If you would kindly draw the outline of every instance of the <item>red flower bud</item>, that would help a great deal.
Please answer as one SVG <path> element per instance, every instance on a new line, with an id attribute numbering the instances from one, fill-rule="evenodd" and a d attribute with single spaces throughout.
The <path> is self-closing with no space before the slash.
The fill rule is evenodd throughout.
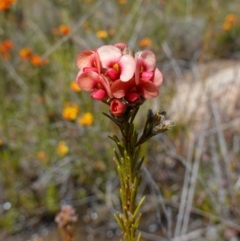
<path id="1" fill-rule="evenodd" d="M 113 99 L 110 104 L 110 110 L 113 115 L 117 116 L 121 116 L 123 114 L 126 109 L 126 105 L 124 103 L 117 99 Z"/>

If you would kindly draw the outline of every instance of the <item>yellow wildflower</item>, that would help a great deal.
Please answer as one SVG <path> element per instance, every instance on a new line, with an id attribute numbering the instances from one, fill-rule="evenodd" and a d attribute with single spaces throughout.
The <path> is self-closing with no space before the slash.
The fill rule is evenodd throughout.
<path id="1" fill-rule="evenodd" d="M 75 103 L 73 103 L 69 102 L 71 103 L 66 103 L 62 112 L 62 115 L 65 120 L 67 120 L 72 121 L 76 119 L 79 112 L 79 108 L 77 104 Z"/>
<path id="2" fill-rule="evenodd" d="M 92 124 L 94 120 L 93 116 L 90 112 L 86 112 L 88 113 L 85 113 L 82 117 L 78 119 L 78 123 L 81 125 L 86 126 L 88 126 Z"/>
<path id="3" fill-rule="evenodd" d="M 61 155 L 61 157 L 66 155 L 69 151 L 69 149 L 65 142 L 64 141 L 60 141 L 58 144 L 57 148 L 57 152 L 60 157 Z"/>
<path id="4" fill-rule="evenodd" d="M 139 41 L 139 46 L 142 47 L 147 47 L 152 45 L 152 43 L 151 39 L 146 37 L 147 38 L 143 38 L 143 39 Z"/>
<path id="5" fill-rule="evenodd" d="M 73 81 L 70 83 L 70 87 L 73 92 L 79 92 L 82 90 L 80 88 L 76 82 L 77 81 Z"/>
<path id="6" fill-rule="evenodd" d="M 101 39 L 106 38 L 108 37 L 108 35 L 107 31 L 103 30 L 99 30 L 98 32 L 97 30 L 96 36 L 99 38 L 103 38 Z"/>

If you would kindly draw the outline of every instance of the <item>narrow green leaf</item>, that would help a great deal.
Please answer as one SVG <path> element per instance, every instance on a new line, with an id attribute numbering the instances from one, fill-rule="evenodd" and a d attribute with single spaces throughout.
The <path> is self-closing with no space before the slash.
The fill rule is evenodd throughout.
<path id="1" fill-rule="evenodd" d="M 135 218 L 141 207 L 144 202 L 146 197 L 144 197 L 146 196 L 142 197 L 136 208 L 136 209 L 133 215 L 134 217 Z"/>

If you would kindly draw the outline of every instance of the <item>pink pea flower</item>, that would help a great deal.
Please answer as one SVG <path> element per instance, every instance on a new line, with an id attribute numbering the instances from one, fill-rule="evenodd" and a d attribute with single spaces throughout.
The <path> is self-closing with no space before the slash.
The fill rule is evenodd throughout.
<path id="1" fill-rule="evenodd" d="M 91 97 L 97 100 L 102 100 L 106 98 L 107 97 L 111 98 L 113 97 L 111 92 L 110 85 L 106 77 L 102 75 L 95 72 L 85 71 L 87 72 L 80 73 L 78 74 L 77 79 L 77 83 L 81 89 L 90 92 L 92 92 Z"/>
<path id="2" fill-rule="evenodd" d="M 97 50 L 102 67 L 106 69 L 105 76 L 108 76 L 111 81 L 115 81 L 119 79 L 123 82 L 126 82 L 130 80 L 133 76 L 135 71 L 135 67 L 136 65 L 135 60 L 132 56 L 127 54 L 123 56 L 122 50 L 125 46 L 121 43 L 115 46 L 111 45 L 106 45 L 99 48 Z"/>
<path id="3" fill-rule="evenodd" d="M 126 109 L 126 105 L 121 101 L 117 99 L 113 99 L 110 104 L 110 111 L 113 115 L 117 116 L 121 116 L 125 111 Z"/>
<path id="4" fill-rule="evenodd" d="M 159 92 L 158 87 L 162 84 L 163 78 L 161 73 L 156 67 L 156 59 L 154 54 L 148 50 L 136 53 L 136 62 L 135 77 L 126 83 L 118 80 L 114 82 L 111 86 L 112 93 L 115 98 L 121 98 L 125 97 L 125 99 L 129 101 L 133 101 L 133 95 L 135 99 L 138 99 L 137 95 L 142 96 L 146 99 L 151 99 L 158 96 Z"/>
<path id="5" fill-rule="evenodd" d="M 159 92 L 157 87 L 153 82 L 139 79 L 141 80 L 137 86 L 134 78 L 133 78 L 128 82 L 123 82 L 119 80 L 115 81 L 111 86 L 111 90 L 114 97 L 117 98 L 121 98 L 125 97 L 126 100 L 130 102 L 135 102 L 135 101 L 140 99 L 140 95 L 146 99 L 151 99 L 158 96 Z"/>
<path id="6" fill-rule="evenodd" d="M 85 50 L 78 54 L 77 58 L 76 59 L 76 63 L 79 69 L 80 69 L 79 74 L 79 75 L 84 72 L 88 72 L 92 71 L 100 74 L 101 68 L 101 64 L 100 62 L 98 53 L 95 51 L 89 50 Z"/>
<path id="7" fill-rule="evenodd" d="M 139 84 L 141 80 L 144 81 L 149 81 L 153 82 L 156 87 L 158 87 L 162 84 L 163 78 L 161 73 L 156 67 L 156 58 L 153 52 L 149 50 L 143 50 L 145 51 L 138 52 L 135 57 L 136 59 L 136 65 L 135 80 L 137 85 Z"/>

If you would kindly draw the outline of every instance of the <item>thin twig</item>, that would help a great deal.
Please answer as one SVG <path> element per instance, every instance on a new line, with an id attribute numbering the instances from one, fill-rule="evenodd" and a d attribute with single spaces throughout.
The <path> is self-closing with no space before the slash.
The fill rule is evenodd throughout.
<path id="1" fill-rule="evenodd" d="M 212 101 L 210 102 L 213 115 L 215 124 L 216 125 L 218 138 L 219 143 L 223 157 L 225 165 L 227 178 L 228 180 L 230 194 L 233 199 L 233 185 L 230 168 L 230 161 L 228 153 L 226 141 L 224 137 L 223 131 L 219 127 L 221 124 L 220 117 L 217 106 L 215 102 Z"/>
<path id="2" fill-rule="evenodd" d="M 209 139 L 210 141 L 210 147 L 211 155 L 213 163 L 214 178 L 214 182 L 217 186 L 218 202 L 217 202 L 215 207 L 218 213 L 222 211 L 220 210 L 225 207 L 224 203 L 226 199 L 226 192 L 224 188 L 222 187 L 222 183 L 223 177 L 220 165 L 218 164 L 220 163 L 216 148 L 215 138 L 212 136 L 211 135 Z"/>
<path id="3" fill-rule="evenodd" d="M 17 73 L 12 65 L 7 61 L 2 61 L 2 63 L 5 68 L 8 72 L 9 74 L 19 87 L 26 91 L 28 90 L 28 87 L 23 80 Z"/>

